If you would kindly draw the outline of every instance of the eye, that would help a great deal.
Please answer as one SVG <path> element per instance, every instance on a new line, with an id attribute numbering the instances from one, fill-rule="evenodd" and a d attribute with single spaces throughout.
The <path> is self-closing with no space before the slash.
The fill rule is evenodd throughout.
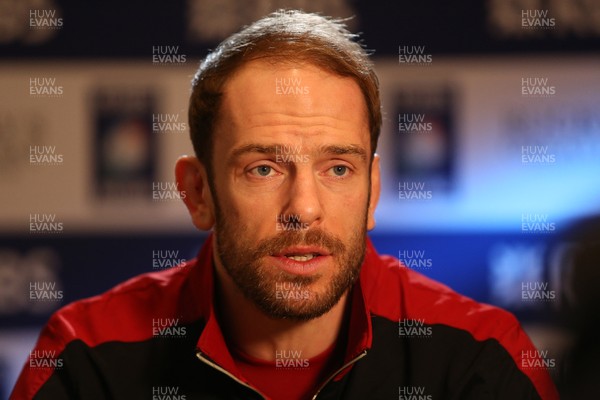
<path id="1" fill-rule="evenodd" d="M 251 169 L 250 171 L 253 175 L 257 175 L 263 177 L 271 176 L 274 172 L 273 168 L 267 165 L 261 165 Z"/>
<path id="2" fill-rule="evenodd" d="M 335 176 L 343 176 L 347 174 L 349 168 L 346 166 L 342 165 L 338 165 L 331 168 L 332 171 Z"/>

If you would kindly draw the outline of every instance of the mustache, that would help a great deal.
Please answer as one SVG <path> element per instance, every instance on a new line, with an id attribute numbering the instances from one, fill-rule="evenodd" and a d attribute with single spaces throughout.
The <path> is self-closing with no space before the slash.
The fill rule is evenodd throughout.
<path id="1" fill-rule="evenodd" d="M 315 228 L 308 230 L 289 230 L 283 231 L 275 236 L 259 241 L 252 253 L 252 259 L 256 259 L 278 253 L 291 246 L 316 246 L 325 249 L 333 255 L 345 253 L 346 247 L 340 239 L 333 235 L 327 233 L 321 229 Z"/>

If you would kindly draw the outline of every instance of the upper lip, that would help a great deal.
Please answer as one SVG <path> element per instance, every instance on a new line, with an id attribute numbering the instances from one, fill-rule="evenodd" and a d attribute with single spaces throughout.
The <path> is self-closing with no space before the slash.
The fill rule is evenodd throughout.
<path id="1" fill-rule="evenodd" d="M 292 247 L 288 247 L 273 255 L 276 256 L 283 256 L 300 255 L 313 254 L 321 256 L 325 256 L 330 255 L 330 252 L 320 247 L 314 246 L 294 246 Z"/>

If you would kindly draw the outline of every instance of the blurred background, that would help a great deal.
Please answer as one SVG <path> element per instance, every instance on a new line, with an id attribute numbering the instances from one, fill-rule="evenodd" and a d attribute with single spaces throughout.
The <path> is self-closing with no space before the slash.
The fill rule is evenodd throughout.
<path id="1" fill-rule="evenodd" d="M 399 257 L 404 267 L 418 270 L 477 300 L 501 306 L 515 313 L 533 340 L 561 389 L 569 352 L 590 332 L 588 315 L 598 314 L 598 268 L 600 191 L 600 2 L 589 0 L 470 0 L 461 2 L 344 0 L 177 0 L 172 2 L 43 0 L 0 0 L 0 398 L 6 398 L 50 313 L 74 300 L 99 294 L 133 275 L 168 268 L 195 255 L 206 236 L 193 228 L 174 182 L 173 164 L 180 155 L 192 153 L 186 116 L 190 81 L 202 57 L 232 32 L 278 8 L 298 8 L 348 19 L 348 25 L 372 51 L 380 81 L 385 115 L 379 147 L 383 171 L 383 194 L 371 238 L 379 251 Z"/>

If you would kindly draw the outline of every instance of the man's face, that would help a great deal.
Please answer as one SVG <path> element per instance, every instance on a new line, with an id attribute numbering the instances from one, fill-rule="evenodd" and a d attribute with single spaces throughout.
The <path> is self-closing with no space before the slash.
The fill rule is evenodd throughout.
<path id="1" fill-rule="evenodd" d="M 320 316 L 334 306 L 353 283 L 358 275 L 364 257 L 366 230 L 373 226 L 372 215 L 374 204 L 369 208 L 370 178 L 370 138 L 364 98 L 357 84 L 351 79 L 333 75 L 309 64 L 293 65 L 272 64 L 265 61 L 253 61 L 242 67 L 225 85 L 219 121 L 215 129 L 212 188 L 216 214 L 215 239 L 217 260 L 241 292 L 270 317 L 306 320 Z"/>

